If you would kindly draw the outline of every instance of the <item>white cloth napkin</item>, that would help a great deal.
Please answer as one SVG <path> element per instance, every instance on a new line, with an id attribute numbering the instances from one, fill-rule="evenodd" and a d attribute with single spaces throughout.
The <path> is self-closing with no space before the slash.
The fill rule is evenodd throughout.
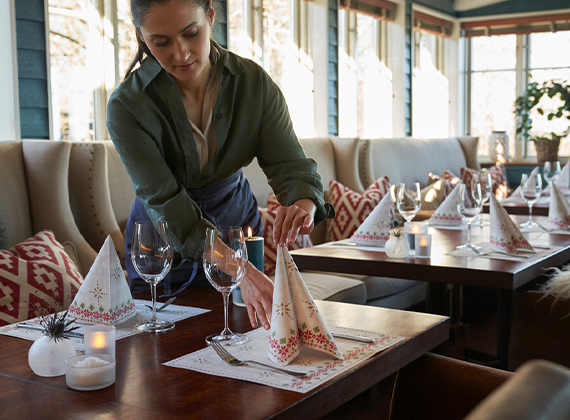
<path id="1" fill-rule="evenodd" d="M 557 186 L 563 188 L 570 188 L 570 162 L 569 162 L 564 165 L 564 166 L 560 172 L 556 181 Z"/>
<path id="2" fill-rule="evenodd" d="M 494 195 L 491 195 L 490 206 L 490 214 L 491 218 L 490 231 L 490 248 L 497 251 L 506 252 L 509 254 L 516 254 L 518 249 L 526 249 L 534 252 L 532 247 L 510 217 L 504 208 L 499 202 Z"/>
<path id="3" fill-rule="evenodd" d="M 459 192 L 459 188 L 456 186 L 429 219 L 429 224 L 440 225 L 462 225 L 462 217 L 458 209 Z"/>
<path id="4" fill-rule="evenodd" d="M 360 245 L 366 245 L 383 247 L 390 237 L 390 228 L 394 222 L 395 216 L 394 204 L 389 194 L 386 194 L 377 206 L 373 210 L 351 237 L 350 241 Z"/>
<path id="5" fill-rule="evenodd" d="M 91 268 L 68 310 L 68 316 L 76 319 L 80 323 L 115 325 L 119 324 L 136 315 L 137 311 L 113 242 L 109 234 L 105 241 Z"/>
<path id="6" fill-rule="evenodd" d="M 552 190 L 550 198 L 549 215 L 549 224 L 554 228 L 565 230 L 570 226 L 570 204 L 562 192 L 559 188 L 558 183 L 552 183 Z"/>
<path id="7" fill-rule="evenodd" d="M 285 247 L 278 246 L 273 301 L 271 328 L 268 349 L 268 356 L 275 363 L 281 365 L 288 365 L 300 352 L 303 345 L 329 354 L 339 359 L 343 359 L 342 354 L 334 340 L 300 274 L 288 251 Z"/>

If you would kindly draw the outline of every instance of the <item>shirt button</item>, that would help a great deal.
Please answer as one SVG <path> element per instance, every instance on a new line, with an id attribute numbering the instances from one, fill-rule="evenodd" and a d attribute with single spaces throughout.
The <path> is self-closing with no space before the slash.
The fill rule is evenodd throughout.
<path id="1" fill-rule="evenodd" d="M 218 119 L 222 118 L 222 114 L 220 113 L 216 113 L 216 115 L 215 115 L 217 119 Z"/>

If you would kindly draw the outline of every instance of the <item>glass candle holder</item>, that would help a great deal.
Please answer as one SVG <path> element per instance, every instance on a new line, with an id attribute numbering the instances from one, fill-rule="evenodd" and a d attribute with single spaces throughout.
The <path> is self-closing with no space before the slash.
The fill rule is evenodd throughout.
<path id="1" fill-rule="evenodd" d="M 264 273 L 264 237 L 251 236 L 251 228 L 248 228 L 248 236 L 245 237 L 245 242 L 248 254 L 248 259 L 251 264 L 261 272 Z M 241 290 L 238 286 L 232 293 L 232 299 L 234 304 L 241 307 L 246 307 L 241 294 Z"/>
<path id="2" fill-rule="evenodd" d="M 431 258 L 431 251 L 432 235 L 426 234 L 415 234 L 415 244 L 416 258 Z"/>
<path id="3" fill-rule="evenodd" d="M 101 325 L 96 325 L 86 326 L 84 329 L 84 346 L 85 354 L 106 354 L 115 357 L 115 326 Z"/>
<path id="4" fill-rule="evenodd" d="M 116 362 L 114 357 L 106 354 L 86 354 L 66 359 L 65 364 L 66 382 L 69 387 L 73 389 L 85 391 L 95 390 L 107 387 L 113 384 L 116 378 Z"/>
<path id="5" fill-rule="evenodd" d="M 411 250 L 415 249 L 415 236 L 419 234 L 427 234 L 429 227 L 429 223 L 425 222 L 408 222 L 404 224 L 404 234 L 410 245 Z"/>

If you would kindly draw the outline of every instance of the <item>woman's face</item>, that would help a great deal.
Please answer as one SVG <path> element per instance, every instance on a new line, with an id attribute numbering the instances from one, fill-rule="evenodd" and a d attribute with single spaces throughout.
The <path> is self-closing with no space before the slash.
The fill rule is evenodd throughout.
<path id="1" fill-rule="evenodd" d="M 203 10 L 192 1 L 178 0 L 173 0 L 164 4 L 154 6 L 151 10 L 140 29 L 141 36 L 151 52 L 163 68 L 179 81 L 185 83 L 200 83 L 203 78 L 207 79 L 204 69 L 209 68 L 210 40 L 210 29 L 214 19 L 214 12 L 211 8 L 208 17 Z"/>

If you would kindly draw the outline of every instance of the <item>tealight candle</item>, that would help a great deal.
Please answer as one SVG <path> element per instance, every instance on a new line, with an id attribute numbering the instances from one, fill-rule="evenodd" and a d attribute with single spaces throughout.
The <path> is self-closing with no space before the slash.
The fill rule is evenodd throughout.
<path id="1" fill-rule="evenodd" d="M 410 249 L 413 250 L 415 249 L 415 235 L 422 234 L 427 234 L 429 229 L 429 224 L 426 222 L 408 222 L 404 224 L 404 230 L 405 236 L 408 241 L 410 245 Z"/>
<path id="2" fill-rule="evenodd" d="M 432 235 L 426 234 L 415 234 L 415 242 L 416 258 L 431 258 L 431 249 Z"/>
<path id="3" fill-rule="evenodd" d="M 248 227 L 248 236 L 244 238 L 248 254 L 248 258 L 249 262 L 261 272 L 264 273 L 264 238 L 262 237 L 252 236 L 252 231 L 251 227 Z M 245 307 L 239 286 L 232 294 L 233 303 L 238 306 Z"/>
<path id="4" fill-rule="evenodd" d="M 65 362 L 66 368 L 66 382 L 69 387 L 73 389 L 85 391 L 100 389 L 111 385 L 115 382 L 116 376 L 116 363 L 115 358 L 107 354 L 87 354 L 68 358 Z"/>
<path id="5" fill-rule="evenodd" d="M 107 354 L 115 358 L 115 327 L 106 325 L 92 325 L 84 327 L 84 347 L 86 355 L 95 353 L 100 354 Z"/>

